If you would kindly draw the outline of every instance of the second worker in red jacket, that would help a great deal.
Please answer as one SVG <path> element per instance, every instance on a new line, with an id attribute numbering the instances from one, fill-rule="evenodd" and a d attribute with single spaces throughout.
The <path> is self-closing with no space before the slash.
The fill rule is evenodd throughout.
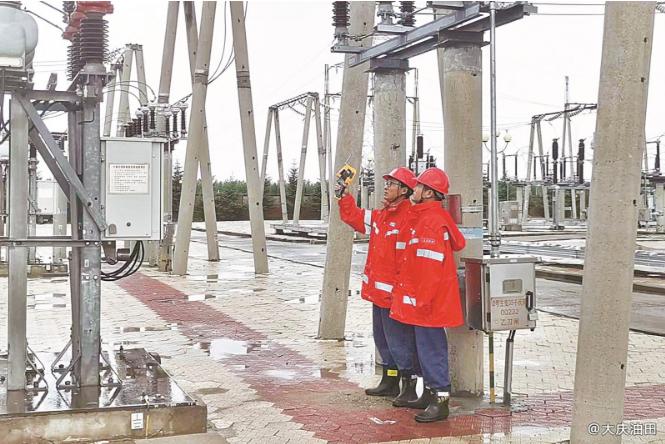
<path id="1" fill-rule="evenodd" d="M 425 388 L 422 396 L 419 400 L 393 404 L 400 407 L 423 408 L 426 410 L 415 417 L 417 422 L 432 422 L 447 418 L 450 387 L 447 341 L 445 328 L 459 326 L 464 323 L 457 276 L 457 266 L 452 252 L 464 249 L 465 239 L 450 215 L 442 206 L 442 202 L 448 192 L 449 180 L 445 172 L 437 168 L 429 168 L 417 177 L 417 184 L 411 199 L 413 203 L 407 223 L 402 228 L 399 240 L 406 244 L 398 269 L 398 274 L 394 285 L 390 317 L 402 323 L 414 326 L 415 349 L 422 372 Z"/>
<path id="2" fill-rule="evenodd" d="M 412 370 L 415 362 L 415 355 L 412 344 L 406 344 L 405 341 L 413 341 L 413 334 L 408 334 L 411 327 L 390 319 L 391 295 L 397 270 L 397 264 L 405 247 L 405 243 L 398 243 L 397 239 L 411 205 L 409 198 L 416 184 L 414 173 L 404 167 L 399 167 L 384 176 L 384 205 L 382 209 L 366 210 L 357 207 L 355 199 L 347 193 L 339 200 L 340 218 L 355 230 L 370 235 L 366 263 L 362 277 L 362 298 L 373 303 L 373 334 L 375 343 L 383 362 L 383 373 L 381 381 L 377 387 L 365 390 L 367 395 L 396 397 L 400 393 L 398 368 Z M 410 395 L 416 395 L 414 387 Z"/>

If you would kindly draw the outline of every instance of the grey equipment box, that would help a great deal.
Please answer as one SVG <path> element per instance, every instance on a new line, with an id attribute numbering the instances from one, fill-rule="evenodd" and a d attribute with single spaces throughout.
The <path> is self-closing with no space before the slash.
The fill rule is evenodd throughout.
<path id="1" fill-rule="evenodd" d="M 465 274 L 466 322 L 469 327 L 486 332 L 535 328 L 537 319 L 535 285 L 535 265 L 540 259 L 534 256 L 518 255 L 504 255 L 494 258 L 487 256 L 480 258 L 464 258 L 466 272 Z"/>
<path id="2" fill-rule="evenodd" d="M 102 240 L 160 240 L 162 236 L 162 156 L 165 140 L 157 138 L 103 138 L 101 142 L 102 156 L 102 208 L 108 228 L 102 233 Z"/>

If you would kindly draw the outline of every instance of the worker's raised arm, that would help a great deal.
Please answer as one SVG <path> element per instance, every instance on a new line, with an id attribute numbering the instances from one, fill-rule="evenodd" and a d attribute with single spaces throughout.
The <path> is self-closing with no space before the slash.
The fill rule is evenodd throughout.
<path id="1" fill-rule="evenodd" d="M 362 209 L 357 206 L 354 198 L 349 194 L 344 194 L 341 199 L 338 200 L 340 215 L 341 220 L 358 232 L 365 234 L 370 234 L 371 228 L 372 211 Z"/>

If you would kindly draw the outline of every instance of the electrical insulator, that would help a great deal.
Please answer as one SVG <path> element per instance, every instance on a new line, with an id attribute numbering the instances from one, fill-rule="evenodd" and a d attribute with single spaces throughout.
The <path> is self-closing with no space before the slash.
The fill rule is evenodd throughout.
<path id="1" fill-rule="evenodd" d="M 169 138 L 171 137 L 170 124 L 170 119 L 168 114 L 166 114 L 165 116 L 164 114 L 165 133 L 167 138 Z"/>
<path id="2" fill-rule="evenodd" d="M 150 130 L 154 131 L 156 128 L 156 112 L 154 107 L 152 107 L 149 109 L 150 117 Z"/>
<path id="3" fill-rule="evenodd" d="M 174 109 L 172 112 L 172 125 L 173 137 L 177 137 L 178 121 L 178 113 L 177 109 Z"/>
<path id="4" fill-rule="evenodd" d="M 416 139 L 417 142 L 416 147 L 417 147 L 416 151 L 417 159 L 422 159 L 424 154 L 424 140 L 422 135 L 418 135 Z"/>
<path id="5" fill-rule="evenodd" d="M 125 137 L 131 137 L 133 136 L 132 131 L 132 126 L 129 124 L 124 124 L 123 126 Z"/>
<path id="6" fill-rule="evenodd" d="M 556 161 L 559 157 L 559 150 L 558 139 L 553 139 L 552 144 L 552 159 Z"/>
<path id="7" fill-rule="evenodd" d="M 333 4 L 333 25 L 335 28 L 335 36 L 338 37 L 348 34 L 348 28 L 350 21 L 350 15 L 349 2 L 335 1 Z"/>
<path id="8" fill-rule="evenodd" d="M 185 108 L 181 108 L 181 125 L 180 130 L 181 128 L 180 134 L 181 132 L 181 137 L 185 137 L 187 133 L 186 128 L 186 110 Z"/>
<path id="9" fill-rule="evenodd" d="M 411 27 L 415 26 L 415 16 L 414 12 L 415 10 L 414 3 L 416 2 L 410 1 L 401 1 L 400 4 L 401 18 L 399 22 L 402 25 Z"/>
<path id="10" fill-rule="evenodd" d="M 107 47 L 108 41 L 108 25 L 107 21 L 103 19 L 103 15 L 98 13 L 89 13 L 81 22 L 81 26 L 80 37 L 81 41 L 80 46 L 80 55 L 82 64 L 93 63 L 104 63 L 108 53 Z"/>

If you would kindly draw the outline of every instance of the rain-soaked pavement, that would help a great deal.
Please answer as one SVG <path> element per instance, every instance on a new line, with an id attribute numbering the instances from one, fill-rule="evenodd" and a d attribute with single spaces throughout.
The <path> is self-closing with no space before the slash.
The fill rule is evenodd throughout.
<path id="1" fill-rule="evenodd" d="M 578 319 L 580 310 L 582 286 L 578 284 L 544 279 L 537 279 L 538 299 L 538 309 Z M 633 292 L 632 297 L 631 330 L 660 335 L 665 335 L 665 295 L 661 295 Z M 268 252 L 271 257 L 303 264 L 307 264 L 314 267 L 323 268 L 325 264 L 326 244 L 289 243 L 274 241 L 267 241 Z M 232 236 L 220 235 L 221 249 L 234 249 L 250 253 L 252 248 L 251 239 Z M 366 258 L 367 248 L 367 243 L 358 243 L 353 245 L 352 266 L 352 272 L 358 275 L 362 272 Z M 206 242 L 204 233 L 194 231 L 192 235 L 193 242 Z"/>
<path id="2" fill-rule="evenodd" d="M 207 263 L 204 233 L 194 232 L 187 277 L 171 276 L 146 267 L 132 277 L 102 285 L 102 347 L 109 352 L 139 347 L 160 355 L 163 367 L 186 393 L 208 405 L 208 433 L 205 441 L 184 436 L 168 443 L 230 442 L 235 443 L 262 442 L 278 443 L 341 442 L 523 443 L 564 442 L 569 438 L 572 407 L 578 323 L 575 319 L 542 312 L 535 332 L 519 331 L 516 338 L 513 373 L 513 406 L 509 409 L 487 404 L 487 399 L 475 400 L 453 397 L 451 418 L 435 424 L 416 424 L 413 410 L 392 408 L 389 399 L 365 397 L 363 389 L 376 383 L 369 305 L 357 297 L 366 244 L 355 244 L 345 341 L 323 341 L 316 339 L 325 245 L 274 242 L 269 240 L 270 275 L 254 276 L 250 239 L 221 235 L 220 263 Z M 623 442 L 665 442 L 665 337 L 631 332 L 626 380 L 625 425 L 631 434 L 624 434 Z M 35 279 L 29 281 L 29 343 L 39 356 L 59 351 L 67 341 L 71 317 L 67 279 Z M 540 307 L 554 307 L 566 297 L 574 301 L 577 285 L 542 280 Z M 506 335 L 498 332 L 495 337 L 497 393 L 502 393 L 504 343 Z M 6 319 L 0 318 L 0 341 L 6 340 Z M 655 295 L 653 314 L 657 315 L 662 303 Z M 0 310 L 6 310 L 7 299 L 0 299 Z M 570 309 L 570 301 L 557 310 Z"/>

